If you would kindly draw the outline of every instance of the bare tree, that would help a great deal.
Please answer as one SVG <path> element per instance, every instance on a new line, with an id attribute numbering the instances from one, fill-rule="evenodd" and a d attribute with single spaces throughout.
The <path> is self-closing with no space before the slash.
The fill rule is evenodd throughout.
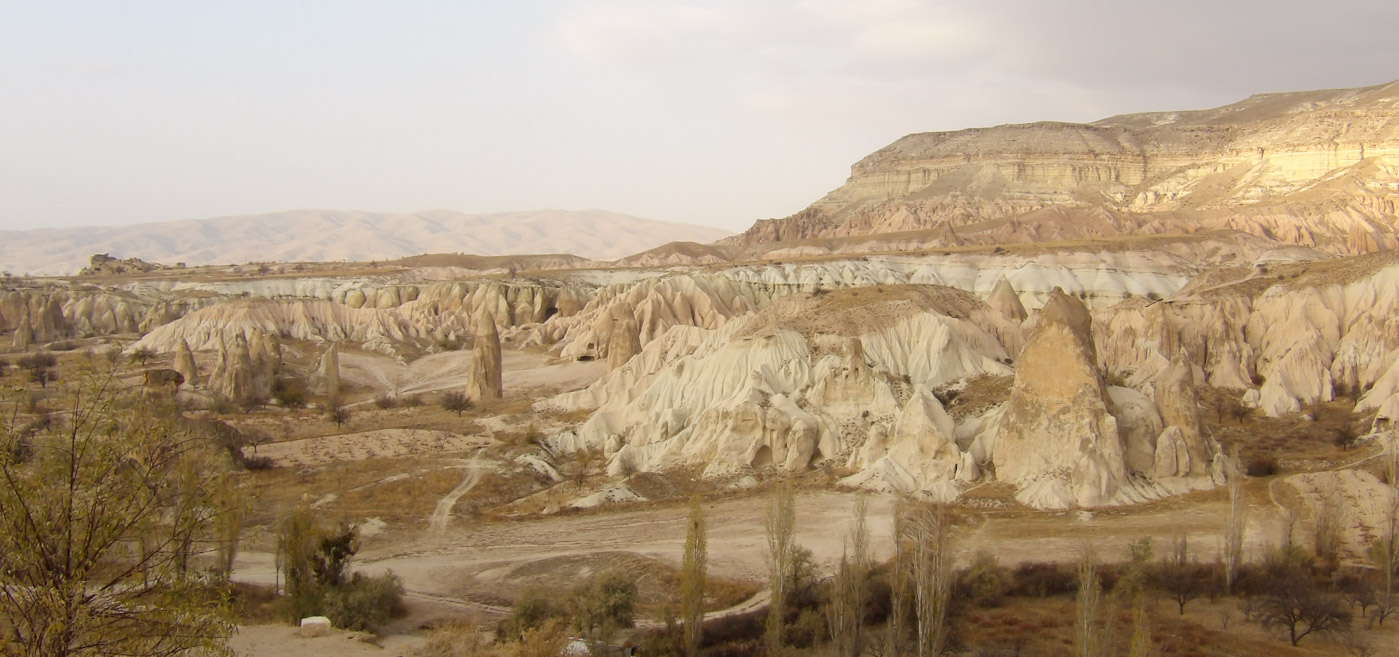
<path id="1" fill-rule="evenodd" d="M 690 512 L 681 570 L 681 614 L 683 621 L 683 638 L 686 656 L 695 657 L 698 653 L 702 637 L 702 631 L 704 594 L 707 565 L 707 535 L 706 520 L 700 496 L 695 494 L 690 501 Z"/>
<path id="2" fill-rule="evenodd" d="M 1183 616 L 1185 606 L 1191 601 L 1205 594 L 1208 590 L 1210 573 L 1207 568 L 1190 559 L 1187 534 L 1183 531 L 1179 531 L 1174 539 L 1171 552 L 1167 554 L 1156 573 L 1156 585 L 1178 605 L 1179 614 Z"/>
<path id="3" fill-rule="evenodd" d="M 785 649 L 785 618 L 788 588 L 795 564 L 796 545 L 794 536 L 795 528 L 795 507 L 793 490 L 789 481 L 783 480 L 775 486 L 771 505 L 765 517 L 765 525 L 767 545 L 767 560 L 769 571 L 770 600 L 765 632 L 765 644 L 769 657 L 778 657 Z"/>
<path id="4" fill-rule="evenodd" d="M 448 391 L 442 393 L 439 398 L 439 402 L 442 408 L 450 412 L 455 412 L 459 417 L 473 406 L 471 399 L 464 392 L 458 391 Z"/>
<path id="5" fill-rule="evenodd" d="M 855 500 L 854 519 L 836 575 L 833 579 L 831 596 L 827 606 L 827 620 L 838 657 L 855 657 L 860 650 L 864 608 L 866 596 L 866 582 L 870 568 L 869 539 L 867 524 L 868 502 L 862 494 Z"/>
<path id="6" fill-rule="evenodd" d="M 1076 600 L 1075 634 L 1079 657 L 1101 657 L 1104 645 L 1100 620 L 1103 610 L 1103 597 L 1101 583 L 1099 579 L 1097 558 L 1091 548 L 1086 548 L 1078 566 L 1078 589 Z"/>
<path id="7" fill-rule="evenodd" d="M 1314 633 L 1321 634 L 1336 633 L 1349 628 L 1351 620 L 1350 608 L 1339 595 L 1318 589 L 1311 574 L 1292 562 L 1280 561 L 1270 565 L 1264 575 L 1265 588 L 1259 598 L 1259 606 L 1256 613 L 1259 622 L 1265 629 L 1285 631 L 1292 645 L 1296 646 L 1305 637 Z"/>
<path id="8" fill-rule="evenodd" d="M 1229 456 L 1224 461 L 1224 471 L 1230 502 L 1230 514 L 1225 531 L 1224 542 L 1225 593 L 1232 592 L 1242 565 L 1242 552 L 1247 509 L 1247 494 L 1243 487 L 1244 476 L 1238 448 L 1236 445 Z"/>
<path id="9" fill-rule="evenodd" d="M 887 623 L 883 654 L 889 657 L 898 657 L 904 653 L 907 630 L 905 626 L 905 617 L 909 594 L 909 579 L 908 575 L 911 550 L 907 538 L 911 514 L 910 504 L 901 499 L 894 509 L 892 535 L 894 552 L 890 578 L 891 595 L 890 615 Z"/>
<path id="10" fill-rule="evenodd" d="M 922 507 L 916 511 L 909 526 L 913 551 L 911 560 L 917 636 L 917 653 L 919 657 L 935 657 L 941 654 L 946 643 L 946 618 L 951 599 L 953 572 L 947 521 L 944 508 L 940 505 L 935 508 Z"/>
<path id="11" fill-rule="evenodd" d="M 349 421 L 352 415 L 349 408 L 340 403 L 338 399 L 334 399 L 329 402 L 325 412 L 326 418 L 336 424 L 338 430 L 344 423 Z"/>

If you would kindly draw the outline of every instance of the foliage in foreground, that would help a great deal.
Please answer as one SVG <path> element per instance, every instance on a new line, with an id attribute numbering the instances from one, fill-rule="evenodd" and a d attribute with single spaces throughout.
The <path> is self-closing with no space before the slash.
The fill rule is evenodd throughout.
<path id="1" fill-rule="evenodd" d="M 0 655 L 54 656 L 103 654 L 172 656 L 190 652 L 227 653 L 223 640 L 232 630 L 224 583 L 215 572 L 199 568 L 200 558 L 217 549 L 213 528 L 229 509 L 224 491 L 227 460 L 180 421 L 171 405 L 117 390 L 113 371 L 91 364 L 54 398 L 61 411 L 49 422 L 33 423 L 9 394 L 0 439 Z"/>

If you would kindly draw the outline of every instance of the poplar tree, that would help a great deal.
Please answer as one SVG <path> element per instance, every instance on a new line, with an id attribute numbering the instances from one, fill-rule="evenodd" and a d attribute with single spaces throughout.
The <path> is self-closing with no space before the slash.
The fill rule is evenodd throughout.
<path id="1" fill-rule="evenodd" d="M 681 572 L 681 614 L 683 621 L 683 638 L 686 655 L 692 657 L 698 654 L 702 638 L 703 609 L 707 566 L 707 525 L 700 495 L 694 495 L 690 501 L 690 509 Z"/>

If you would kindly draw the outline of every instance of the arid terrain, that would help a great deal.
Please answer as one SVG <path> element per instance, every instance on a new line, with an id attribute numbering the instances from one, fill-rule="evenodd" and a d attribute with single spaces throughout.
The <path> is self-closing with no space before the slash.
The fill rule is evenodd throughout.
<path id="1" fill-rule="evenodd" d="M 104 353 L 124 385 L 177 402 L 181 417 L 214 423 L 245 507 L 230 579 L 241 587 L 236 655 L 412 654 L 460 618 L 495 624 L 533 590 L 560 596 L 598 572 L 623 570 L 638 586 L 637 643 L 676 606 L 692 495 L 708 517 L 709 620 L 738 625 L 769 606 L 767 522 L 776 489 L 795 486 L 795 543 L 810 551 L 812 591 L 829 584 L 849 550 L 857 500 L 867 500 L 869 537 L 877 564 L 894 558 L 894 518 L 904 503 L 937 504 L 949 520 L 952 562 L 967 569 L 989 554 L 1009 573 L 1072 572 L 1086 554 L 1119 565 L 1147 538 L 1158 563 L 1184 538 L 1188 562 L 1224 568 L 1231 517 L 1242 526 L 1241 561 L 1257 566 L 1304 553 L 1321 581 L 1374 578 L 1399 497 L 1391 464 L 1399 411 L 1399 83 L 1366 89 L 1261 96 L 1218 111 L 1117 117 L 1089 125 L 1033 124 L 906 137 L 856 163 L 849 182 L 803 212 L 713 244 L 676 243 L 606 263 L 561 256 L 423 256 L 373 263 L 260 263 L 172 268 L 96 256 L 82 276 L 7 278 L 0 285 L 0 352 L 16 424 L 57 393 L 22 358 L 54 353 L 56 388 Z M 282 583 L 278 531 L 299 505 L 325 527 L 354 526 L 359 542 L 352 569 L 401 578 L 407 608 L 376 637 L 346 632 L 306 639 L 278 619 L 269 596 Z M 1373 602 L 1356 603 L 1352 630 L 1296 643 L 1250 620 L 1247 596 L 1203 594 L 1181 612 L 1161 590 L 1150 596 L 1155 655 L 1394 654 L 1399 620 L 1365 621 Z M 1071 654 L 1074 594 L 1050 587 L 993 605 L 954 608 L 959 654 Z M 718 654 L 752 654 L 756 635 L 710 646 Z M 824 651 L 813 617 L 790 632 Z"/>

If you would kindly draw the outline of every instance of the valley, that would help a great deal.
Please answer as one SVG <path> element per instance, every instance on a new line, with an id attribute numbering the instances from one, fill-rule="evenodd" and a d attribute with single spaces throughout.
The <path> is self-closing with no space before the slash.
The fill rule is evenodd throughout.
<path id="1" fill-rule="evenodd" d="M 799 213 L 707 245 L 681 241 L 606 262 L 561 255 L 437 254 L 358 262 L 262 262 L 168 266 L 96 256 L 78 276 L 7 276 L 0 285 L 0 355 L 12 452 L 82 417 L 77 385 L 98 370 L 219 452 L 240 509 L 225 567 L 243 628 L 232 644 L 239 655 L 274 655 L 333 650 L 410 653 L 517 618 L 531 596 L 561 599 L 602 574 L 625 573 L 636 588 L 636 626 L 615 636 L 638 646 L 671 639 L 695 505 L 708 521 L 707 621 L 714 655 L 755 655 L 775 589 L 768 570 L 774 510 L 789 489 L 801 570 L 783 635 L 801 650 L 832 651 L 829 595 L 845 568 L 864 507 L 871 581 L 883 587 L 859 609 L 884 633 L 907 565 L 911 518 L 938 518 L 948 573 L 1001 572 L 1004 600 L 984 604 L 962 579 L 950 620 L 962 654 L 1069 654 L 1075 587 L 1094 558 L 1114 604 L 1098 626 L 1153 617 L 1160 654 L 1345 655 L 1341 640 L 1396 646 L 1395 621 L 1364 615 L 1393 604 L 1376 592 L 1399 506 L 1394 454 L 1399 407 L 1399 177 L 1396 84 L 1361 89 L 1261 96 L 1215 110 L 909 135 L 855 163 L 849 182 Z M 295 517 L 354 544 L 350 566 L 370 578 L 396 576 L 403 587 L 403 612 L 370 635 L 291 636 L 274 592 L 287 586 L 288 524 Z M 1271 568 L 1304 573 L 1355 615 L 1331 640 L 1288 641 L 1252 607 L 1267 597 Z M 1168 577 L 1142 574 L 1174 564 L 1206 582 L 1175 609 Z"/>

